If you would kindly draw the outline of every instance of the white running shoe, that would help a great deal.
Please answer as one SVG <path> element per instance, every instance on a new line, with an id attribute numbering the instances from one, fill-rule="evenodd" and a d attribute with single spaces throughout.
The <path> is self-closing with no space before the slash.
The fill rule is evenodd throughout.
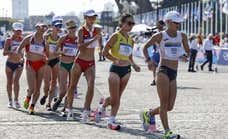
<path id="1" fill-rule="evenodd" d="M 8 106 L 8 108 L 12 108 L 13 106 L 13 105 L 12 101 L 9 101 Z"/>
<path id="2" fill-rule="evenodd" d="M 67 114 L 67 121 L 73 121 L 74 119 L 74 115 L 72 110 L 69 110 Z"/>
<path id="3" fill-rule="evenodd" d="M 19 102 L 18 101 L 14 101 L 14 105 L 16 109 L 22 108 L 21 107 L 21 106 Z"/>
<path id="4" fill-rule="evenodd" d="M 84 110 L 81 116 L 82 117 L 81 122 L 83 123 L 87 123 L 89 121 L 89 117 L 90 111 Z"/>

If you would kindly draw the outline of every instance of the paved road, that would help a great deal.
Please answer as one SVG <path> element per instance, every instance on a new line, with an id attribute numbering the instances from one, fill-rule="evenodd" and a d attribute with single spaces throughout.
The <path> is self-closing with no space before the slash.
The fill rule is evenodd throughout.
<path id="1" fill-rule="evenodd" d="M 68 122 L 62 117 L 55 113 L 45 111 L 43 106 L 38 105 L 37 111 L 37 115 L 31 116 L 24 109 L 16 110 L 7 108 L 6 81 L 4 71 L 5 59 L 0 55 L 0 83 L 1 81 L 0 90 L 0 139 L 20 139 L 28 139 L 35 138 L 43 139 L 76 138 L 124 138 L 122 139 L 133 138 L 137 139 L 140 138 L 159 138 L 153 135 L 150 135 L 142 131 L 139 118 L 139 112 L 145 108 L 155 108 L 159 103 L 158 97 L 156 92 L 156 88 L 149 85 L 152 77 L 152 73 L 148 71 L 145 64 L 142 59 L 136 59 L 136 60 L 142 68 L 142 72 L 139 73 L 133 72 L 129 83 L 125 92 L 122 97 L 120 110 L 117 118 L 120 123 L 123 124 L 123 129 L 119 132 L 109 130 L 105 128 L 105 120 L 98 124 L 93 123 L 87 124 L 82 124 L 78 121 Z M 186 72 L 186 64 L 181 64 L 179 68 L 178 79 L 178 93 L 175 108 L 173 111 L 169 113 L 170 121 L 170 125 L 173 130 L 188 139 L 226 139 L 228 135 L 228 112 L 227 73 L 214 73 L 204 72 L 190 73 Z M 96 84 L 95 95 L 92 107 L 96 107 L 100 98 L 109 95 L 107 83 L 108 73 L 110 62 L 101 62 L 97 64 Z M 82 77 L 79 84 L 79 93 L 81 94 L 79 99 L 75 99 L 74 104 L 76 117 L 80 115 L 84 100 L 86 85 L 85 81 Z M 24 72 L 21 79 L 20 98 L 21 102 L 24 99 L 27 86 Z M 159 117 L 157 117 L 157 124 L 159 129 L 162 129 Z"/>

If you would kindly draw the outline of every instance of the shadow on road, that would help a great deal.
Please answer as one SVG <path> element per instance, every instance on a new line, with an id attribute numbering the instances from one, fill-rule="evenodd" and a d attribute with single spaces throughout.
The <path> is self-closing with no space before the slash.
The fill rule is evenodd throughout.
<path id="1" fill-rule="evenodd" d="M 203 88 L 192 87 L 178 86 L 177 89 L 184 90 L 201 90 Z"/>

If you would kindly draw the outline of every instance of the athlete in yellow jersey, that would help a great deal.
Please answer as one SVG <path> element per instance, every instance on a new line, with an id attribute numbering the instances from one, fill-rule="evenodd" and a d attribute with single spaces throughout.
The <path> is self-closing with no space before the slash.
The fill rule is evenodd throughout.
<path id="1" fill-rule="evenodd" d="M 120 99 L 123 92 L 127 84 L 130 77 L 131 71 L 131 65 L 132 65 L 135 71 L 138 72 L 140 71 L 140 67 L 133 62 L 132 55 L 134 42 L 128 34 L 131 30 L 134 24 L 135 24 L 132 15 L 126 14 L 121 17 L 120 24 L 120 30 L 112 35 L 112 36 L 108 41 L 104 49 L 103 53 L 109 60 L 113 61 L 113 62 L 110 68 L 109 83 L 109 85 L 110 97 L 106 98 L 105 103 L 102 104 L 98 109 L 96 116 L 98 116 L 98 114 L 102 114 L 105 110 L 106 105 L 111 105 L 111 112 L 107 127 L 113 130 L 119 130 L 121 126 L 115 123 L 115 118 L 119 108 L 120 104 Z"/>
<path id="2" fill-rule="evenodd" d="M 59 34 L 61 27 L 62 29 L 62 23 L 59 21 L 52 21 L 52 29 L 50 33 L 45 36 L 45 41 L 46 53 L 48 57 L 48 62 L 45 68 L 44 85 L 44 95 L 40 100 L 40 104 L 43 105 L 45 104 L 46 100 L 47 97 L 49 96 L 48 102 L 46 106 L 47 110 L 51 110 L 51 103 L 54 96 L 54 92 L 56 87 L 58 74 L 59 72 L 59 55 L 57 52 L 57 44 L 60 37 L 59 38 L 58 32 Z"/>

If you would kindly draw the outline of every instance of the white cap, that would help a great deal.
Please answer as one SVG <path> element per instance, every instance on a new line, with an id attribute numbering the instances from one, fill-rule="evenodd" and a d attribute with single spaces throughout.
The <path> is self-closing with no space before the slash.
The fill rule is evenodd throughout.
<path id="1" fill-rule="evenodd" d="M 184 21 L 184 19 L 180 14 L 179 12 L 175 11 L 170 11 L 167 13 L 166 14 L 164 17 L 164 19 L 165 21 L 170 20 L 174 22 L 180 23 Z"/>
<path id="2" fill-rule="evenodd" d="M 47 26 L 45 23 L 39 22 L 34 26 L 36 27 Z"/>
<path id="3" fill-rule="evenodd" d="M 84 16 L 92 17 L 93 16 L 97 16 L 97 15 L 94 10 L 90 9 L 91 10 L 88 10 L 84 12 Z"/>
<path id="4" fill-rule="evenodd" d="M 19 30 L 23 31 L 24 24 L 23 26 L 23 24 L 19 22 L 16 22 L 12 24 L 12 25 L 13 30 L 17 31 L 15 30 Z"/>
<path id="5" fill-rule="evenodd" d="M 60 16 L 55 16 L 52 18 L 52 22 L 57 21 L 63 21 L 63 18 Z"/>

